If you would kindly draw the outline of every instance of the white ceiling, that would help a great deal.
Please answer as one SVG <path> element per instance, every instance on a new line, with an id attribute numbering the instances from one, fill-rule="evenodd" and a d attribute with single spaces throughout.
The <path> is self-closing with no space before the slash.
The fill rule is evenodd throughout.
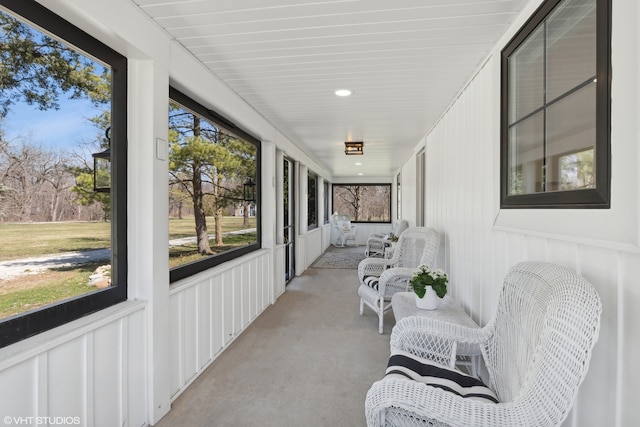
<path id="1" fill-rule="evenodd" d="M 133 0 L 155 21 L 283 133 L 335 176 L 356 176 L 360 171 L 365 176 L 388 176 L 394 174 L 453 99 L 512 21 L 527 0 L 174 0 Z M 345 156 L 344 145 L 345 140 L 364 141 L 364 156 Z M 342 88 L 352 89 L 353 95 L 346 98 L 337 97 L 333 92 Z"/>

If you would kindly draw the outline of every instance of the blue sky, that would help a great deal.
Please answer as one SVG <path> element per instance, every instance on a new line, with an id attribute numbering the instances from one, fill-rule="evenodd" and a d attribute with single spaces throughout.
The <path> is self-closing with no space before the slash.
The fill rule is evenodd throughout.
<path id="1" fill-rule="evenodd" d="M 19 138 L 39 146 L 72 151 L 82 142 L 89 143 L 104 133 L 86 119 L 98 114 L 100 110 L 94 107 L 90 101 L 82 99 L 72 100 L 65 98 L 60 100 L 61 110 L 52 110 L 40 111 L 34 106 L 30 106 L 23 102 L 12 105 L 8 114 L 0 124 L 3 129 L 6 141 L 14 141 Z"/>
<path id="2" fill-rule="evenodd" d="M 101 109 L 94 107 L 90 101 L 85 99 L 77 99 L 71 100 L 66 94 L 62 94 L 57 102 L 61 105 L 59 110 L 51 109 L 40 111 L 35 106 L 20 102 L 10 105 L 8 114 L 0 123 L 5 139 L 14 143 L 22 142 L 58 150 L 74 151 L 81 143 L 98 145 L 95 139 L 104 135 L 104 130 L 98 129 L 86 119 L 99 115 Z M 103 65 L 82 53 L 87 63 L 93 63 L 97 76 L 102 73 Z M 37 41 L 42 37 L 42 33 L 26 24 L 31 30 L 30 38 Z M 0 31 L 0 40 L 4 34 Z"/>

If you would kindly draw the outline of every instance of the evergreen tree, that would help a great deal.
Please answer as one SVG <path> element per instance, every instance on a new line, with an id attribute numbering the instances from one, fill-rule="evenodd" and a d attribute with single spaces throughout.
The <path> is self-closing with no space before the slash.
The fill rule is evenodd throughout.
<path id="1" fill-rule="evenodd" d="M 211 123 L 190 112 L 186 111 L 173 102 L 170 107 L 169 155 L 170 185 L 179 187 L 190 196 L 193 204 L 198 253 L 205 255 L 213 253 L 210 248 L 206 215 L 213 215 L 215 224 L 216 246 L 223 246 L 222 223 L 224 209 L 242 202 L 242 184 L 248 176 L 255 177 L 255 167 L 256 149 L 253 145 L 233 136 Z"/>
<path id="2" fill-rule="evenodd" d="M 98 104 L 107 103 L 110 98 L 110 77 L 107 69 L 97 70 L 95 62 L 84 56 L 77 51 L 21 22 L 0 10 L 0 75 L 0 118 L 5 117 L 11 106 L 17 102 L 25 102 L 41 110 L 60 109 L 59 99 L 62 94 L 69 93 L 71 99 L 88 98 Z"/>

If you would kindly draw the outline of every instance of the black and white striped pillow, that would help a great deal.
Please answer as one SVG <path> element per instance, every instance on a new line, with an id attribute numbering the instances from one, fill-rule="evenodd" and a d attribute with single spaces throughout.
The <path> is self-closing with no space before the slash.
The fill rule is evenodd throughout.
<path id="1" fill-rule="evenodd" d="M 379 277 L 375 276 L 368 276 L 363 279 L 364 284 L 378 291 Z"/>
<path id="2" fill-rule="evenodd" d="M 394 349 L 391 354 L 385 376 L 413 380 L 454 393 L 462 397 L 489 403 L 497 403 L 499 402 L 495 393 L 478 379 L 454 369 L 438 364 L 429 361 L 409 353 Z"/>

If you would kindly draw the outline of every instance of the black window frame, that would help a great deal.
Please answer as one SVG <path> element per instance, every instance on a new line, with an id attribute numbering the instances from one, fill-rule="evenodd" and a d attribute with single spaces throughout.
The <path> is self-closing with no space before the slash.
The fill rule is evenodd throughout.
<path id="1" fill-rule="evenodd" d="M 371 221 L 355 220 L 354 218 L 350 218 L 352 223 L 375 224 L 389 224 L 393 222 L 392 213 L 392 183 L 333 183 L 332 186 L 332 205 L 335 210 L 336 205 L 335 200 L 335 187 L 365 186 L 374 187 L 378 186 L 389 187 L 389 196 L 388 200 L 389 212 L 389 221 Z M 347 214 L 344 212 L 337 212 L 340 214 Z"/>
<path id="2" fill-rule="evenodd" d="M 256 146 L 256 205 L 257 209 L 256 216 L 256 242 L 251 244 L 205 257 L 200 260 L 172 268 L 169 272 L 171 283 L 196 274 L 247 254 L 262 248 L 261 228 L 261 141 L 238 127 L 231 121 L 211 110 L 170 85 L 169 90 L 169 98 L 209 121 L 252 144 Z"/>
<path id="3" fill-rule="evenodd" d="M 503 49 L 501 53 L 501 114 L 500 201 L 501 208 L 571 208 L 576 209 L 585 208 L 610 209 L 611 155 L 611 41 L 611 0 L 596 0 L 596 34 L 596 132 L 595 153 L 596 179 L 595 188 L 587 189 L 555 191 L 513 195 L 509 195 L 509 124 L 508 120 L 509 104 L 509 57 L 546 19 L 563 0 L 546 0 L 534 13 Z"/>
<path id="4" fill-rule="evenodd" d="M 32 0 L 0 0 L 0 4 L 23 21 L 40 28 L 57 38 L 109 65 L 112 69 L 111 116 L 111 210 L 111 286 L 30 311 L 6 318 L 0 321 L 0 348 L 57 327 L 127 300 L 127 160 L 127 58 L 54 13 Z"/>

